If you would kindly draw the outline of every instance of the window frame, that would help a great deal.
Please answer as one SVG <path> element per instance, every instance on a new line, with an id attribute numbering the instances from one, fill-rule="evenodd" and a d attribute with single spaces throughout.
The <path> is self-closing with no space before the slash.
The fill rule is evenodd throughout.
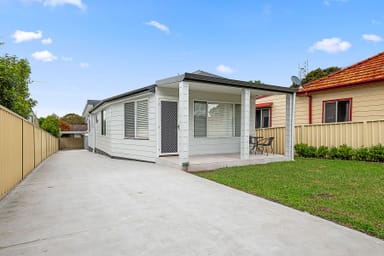
<path id="1" fill-rule="evenodd" d="M 257 108 L 256 106 L 255 111 L 255 129 L 271 128 L 272 126 L 272 107 L 261 107 Z M 269 118 L 268 126 L 266 127 L 264 127 L 263 122 L 263 114 L 262 116 L 263 110 L 268 110 L 269 116 L 268 114 Z M 257 127 L 257 111 L 260 111 L 260 127 Z"/>
<path id="2" fill-rule="evenodd" d="M 339 98 L 337 99 L 327 100 L 323 100 L 322 103 L 322 123 L 336 123 L 351 122 L 352 120 L 352 98 Z M 349 102 L 349 114 L 348 116 L 349 120 L 345 121 L 338 121 L 339 117 L 338 116 L 338 108 L 339 102 Z M 327 103 L 336 103 L 336 109 L 335 107 L 336 117 L 336 121 L 334 122 L 325 122 L 326 116 L 326 110 L 325 108 Z"/>
<path id="3" fill-rule="evenodd" d="M 192 112 L 193 120 L 193 137 L 196 138 L 207 138 L 211 139 L 220 138 L 237 138 L 241 136 L 241 105 L 240 103 L 228 102 L 215 101 L 199 100 L 194 100 L 193 103 L 193 114 Z M 208 105 L 211 104 L 226 104 L 231 105 L 232 113 L 232 135 L 230 136 L 208 136 L 208 125 L 209 121 L 208 116 Z M 196 126 L 195 125 L 195 103 L 205 103 L 206 107 L 205 130 L 205 135 L 200 136 L 196 136 L 195 131 Z M 236 105 L 240 105 L 240 130 L 237 130 L 236 123 Z"/>
<path id="4" fill-rule="evenodd" d="M 129 101 L 124 102 L 123 104 L 123 108 L 124 134 L 124 139 L 144 140 L 149 140 L 149 99 L 147 98 L 143 98 L 145 99 L 140 99 Z M 137 132 L 138 128 L 138 106 L 138 102 L 144 102 L 142 101 L 146 101 L 147 105 L 146 116 L 146 126 L 147 124 L 146 136 L 138 136 Z M 126 112 L 125 105 L 129 103 L 133 103 L 133 118 L 134 124 L 133 122 L 134 128 L 134 135 L 133 137 L 129 136 L 126 136 Z"/>
<path id="5" fill-rule="evenodd" d="M 101 134 L 102 136 L 106 136 L 107 134 L 107 126 L 106 113 L 106 109 L 102 109 L 104 110 L 101 110 Z"/>

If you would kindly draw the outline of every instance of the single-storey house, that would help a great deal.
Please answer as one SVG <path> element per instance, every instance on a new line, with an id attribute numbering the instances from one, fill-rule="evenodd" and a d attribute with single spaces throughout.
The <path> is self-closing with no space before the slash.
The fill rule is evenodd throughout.
<path id="1" fill-rule="evenodd" d="M 295 111 L 295 125 L 344 122 L 355 121 L 361 121 L 384 120 L 384 52 L 380 53 L 341 70 L 306 84 L 301 88 L 297 92 Z M 261 96 L 256 99 L 256 113 L 260 113 L 260 119 L 259 123 L 256 127 L 264 128 L 271 127 L 280 127 L 285 126 L 285 98 L 280 95 L 270 95 L 269 97 Z"/>
<path id="2" fill-rule="evenodd" d="M 86 105 L 85 115 L 89 121 L 88 144 L 90 150 L 103 153 L 113 157 L 155 162 L 161 157 L 172 155 L 178 155 L 178 165 L 188 165 L 190 156 L 199 155 L 237 153 L 240 160 L 249 159 L 249 135 L 255 135 L 255 109 L 254 104 L 256 97 L 263 95 L 280 94 L 286 98 L 286 143 L 287 147 L 285 160 L 293 158 L 293 129 L 294 117 L 293 113 L 296 90 L 284 87 L 262 84 L 254 84 L 244 81 L 229 79 L 202 71 L 190 72 L 156 81 L 155 84 L 104 99 L 92 108 Z"/>

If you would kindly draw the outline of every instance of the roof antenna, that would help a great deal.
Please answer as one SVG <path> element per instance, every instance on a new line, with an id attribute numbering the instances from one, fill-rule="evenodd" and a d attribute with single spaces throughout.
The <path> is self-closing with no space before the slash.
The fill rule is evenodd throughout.
<path id="1" fill-rule="evenodd" d="M 303 88 L 302 83 L 302 81 L 299 77 L 295 76 L 291 76 L 291 80 L 293 84 L 298 85 L 298 86 L 300 89 Z"/>

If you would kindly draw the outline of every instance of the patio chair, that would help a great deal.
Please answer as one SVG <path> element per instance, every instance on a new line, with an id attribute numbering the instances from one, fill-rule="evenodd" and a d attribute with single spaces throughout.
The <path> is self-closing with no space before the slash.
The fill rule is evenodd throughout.
<path id="1" fill-rule="evenodd" d="M 264 138 L 262 137 L 249 136 L 250 152 L 251 153 L 257 154 L 256 153 L 258 152 L 256 151 L 261 151 L 260 148 L 260 141 Z"/>
<path id="2" fill-rule="evenodd" d="M 273 153 L 274 155 L 274 151 L 272 143 L 273 143 L 274 137 L 267 137 L 269 138 L 264 138 L 263 141 L 258 143 L 258 146 L 261 147 L 262 147 L 262 151 L 264 154 L 264 150 L 267 154 L 268 157 L 268 147 L 270 147 L 272 155 Z"/>

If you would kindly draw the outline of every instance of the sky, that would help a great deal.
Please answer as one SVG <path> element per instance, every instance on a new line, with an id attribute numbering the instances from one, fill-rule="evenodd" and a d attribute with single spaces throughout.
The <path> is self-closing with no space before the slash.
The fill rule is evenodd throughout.
<path id="1" fill-rule="evenodd" d="M 0 42 L 5 42 L 0 48 L 0 55 L 9 54 L 28 59 L 32 69 L 30 89 L 31 95 L 39 104 L 33 109 L 39 118 L 53 113 L 62 116 L 68 113 L 82 113 L 87 99 L 102 99 L 121 93 L 152 84 L 157 80 L 183 73 L 202 70 L 229 78 L 248 81 L 259 80 L 266 84 L 291 86 L 291 75 L 300 76 L 299 70 L 308 64 L 307 71 L 332 66 L 346 67 L 376 54 L 384 50 L 384 1 L 380 0 L 260 0 L 142 0 L 138 1 L 126 0 L 103 1 L 99 0 L 0 0 Z"/>

